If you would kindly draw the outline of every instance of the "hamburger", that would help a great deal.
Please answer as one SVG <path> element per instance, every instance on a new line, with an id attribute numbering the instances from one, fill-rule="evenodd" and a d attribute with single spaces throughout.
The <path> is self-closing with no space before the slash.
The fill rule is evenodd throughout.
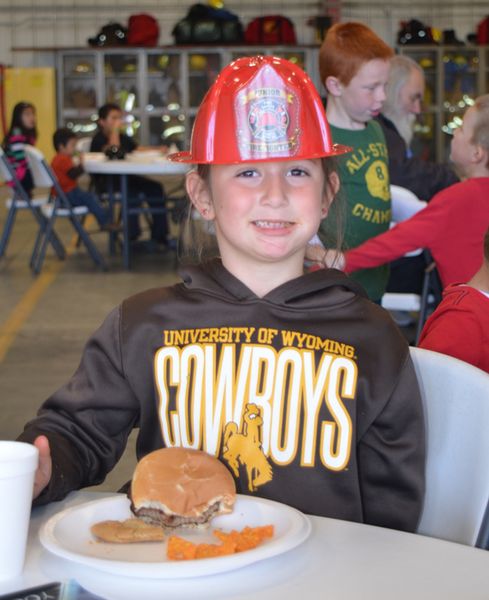
<path id="1" fill-rule="evenodd" d="M 207 526 L 212 518 L 218 515 L 232 512 L 236 497 L 235 482 L 230 472 L 219 460 L 203 451 L 176 447 L 157 450 L 147 455 L 137 464 L 133 477 L 130 490 L 131 508 L 134 515 L 148 523 L 162 526 L 166 528 Z"/>

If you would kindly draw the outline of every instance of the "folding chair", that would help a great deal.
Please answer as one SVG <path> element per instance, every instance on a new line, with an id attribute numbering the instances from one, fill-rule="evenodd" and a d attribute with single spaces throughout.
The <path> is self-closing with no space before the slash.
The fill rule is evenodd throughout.
<path id="1" fill-rule="evenodd" d="M 421 534 L 488 549 L 488 528 L 486 512 L 489 496 L 489 374 L 469 364 L 449 356 L 423 349 L 410 347 L 410 351 L 421 392 L 425 416 L 427 449 L 426 476 L 426 489 L 423 509 L 417 532 Z"/>
<path id="2" fill-rule="evenodd" d="M 41 211 L 41 207 L 45 205 L 48 201 L 48 197 L 37 198 L 31 199 L 16 176 L 15 172 L 7 158 L 2 148 L 0 146 L 0 177 L 5 181 L 11 184 L 12 193 L 11 197 L 6 200 L 6 206 L 8 210 L 6 219 L 0 240 L 0 258 L 5 254 L 15 222 L 16 215 L 19 210 L 30 210 L 39 225 L 40 229 L 46 227 L 47 222 Z M 65 258 L 65 250 L 63 245 L 53 230 L 50 237 L 50 241 L 58 257 L 62 260 Z"/>
<path id="3" fill-rule="evenodd" d="M 43 207 L 43 214 L 47 220 L 46 228 L 40 228 L 33 250 L 32 263 L 33 270 L 36 274 L 40 272 L 44 260 L 49 239 L 52 234 L 57 216 L 68 218 L 82 242 L 85 246 L 96 265 L 105 270 L 107 269 L 106 263 L 83 226 L 80 218 L 89 213 L 87 206 L 72 207 L 66 195 L 61 188 L 57 178 L 52 170 L 45 160 L 42 153 L 37 148 L 30 146 L 25 146 L 25 152 L 36 187 L 45 187 L 52 189 L 51 196 L 52 202 Z"/>
<path id="4" fill-rule="evenodd" d="M 415 341 L 413 342 L 417 345 L 424 325 L 429 314 L 438 305 L 442 298 L 442 286 L 435 263 L 432 258 L 431 253 L 425 249 L 420 251 L 423 255 L 426 265 L 423 276 L 422 290 L 421 294 L 411 293 L 400 293 L 388 292 L 384 294 L 381 300 L 382 307 L 388 310 L 398 310 L 418 313 L 416 324 Z"/>
<path id="5" fill-rule="evenodd" d="M 421 248 L 405 254 L 406 257 L 423 255 L 425 264 L 421 294 L 396 292 L 388 292 L 384 294 L 381 300 L 382 307 L 391 311 L 405 311 L 419 313 L 416 324 L 415 345 L 418 341 L 424 324 L 427 318 L 429 311 L 435 308 L 442 299 L 442 287 L 435 264 L 429 251 Z M 399 186 L 391 185 L 392 211 L 392 219 L 394 223 L 408 219 L 426 206 L 426 202 L 418 199 L 416 195 L 409 190 Z"/>

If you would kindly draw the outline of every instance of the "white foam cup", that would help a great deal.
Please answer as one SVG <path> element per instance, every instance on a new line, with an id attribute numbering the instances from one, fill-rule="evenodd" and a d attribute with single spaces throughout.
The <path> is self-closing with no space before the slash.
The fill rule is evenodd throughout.
<path id="1" fill-rule="evenodd" d="M 34 475 L 38 464 L 38 449 L 31 444 L 13 441 L 0 441 L 0 581 L 20 575 L 23 569 L 33 492 Z"/>

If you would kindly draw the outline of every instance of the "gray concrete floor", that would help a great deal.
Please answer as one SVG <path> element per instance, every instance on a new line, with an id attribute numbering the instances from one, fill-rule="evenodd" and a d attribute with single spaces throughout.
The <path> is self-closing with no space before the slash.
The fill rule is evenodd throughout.
<path id="1" fill-rule="evenodd" d="M 176 258 L 174 252 L 161 252 L 153 254 L 133 254 L 133 269 L 129 272 L 123 271 L 120 254 L 108 256 L 107 234 L 96 232 L 93 237 L 111 267 L 107 273 L 98 270 L 83 247 L 79 248 L 60 265 L 52 250 L 48 254 L 40 277 L 33 276 L 28 265 L 37 227 L 32 215 L 27 211 L 19 211 L 6 254 L 0 261 L 0 439 L 12 440 L 21 432 L 26 421 L 34 416 L 42 401 L 68 379 L 78 364 L 84 344 L 93 330 L 97 328 L 106 314 L 124 298 L 145 289 L 174 283 L 178 278 L 176 272 Z M 135 464 L 134 448 L 136 433 L 134 431 L 122 460 L 96 490 L 115 491 L 130 478 Z M 73 239 L 73 229 L 67 221 L 60 219 L 57 229 L 64 243 L 69 246 Z M 0 187 L 0 233 L 3 228 L 6 212 L 4 199 L 8 189 Z M 38 298 L 33 297 L 42 283 L 47 286 Z M 92 223 L 91 230 L 97 229 Z"/>

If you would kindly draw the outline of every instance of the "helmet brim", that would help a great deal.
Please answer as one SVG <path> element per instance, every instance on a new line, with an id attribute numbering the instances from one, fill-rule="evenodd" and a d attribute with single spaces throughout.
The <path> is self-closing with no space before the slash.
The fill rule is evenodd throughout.
<path id="1" fill-rule="evenodd" d="M 221 164 L 211 160 L 207 161 L 198 159 L 193 157 L 191 151 L 182 151 L 168 155 L 167 159 L 172 162 L 176 162 L 192 164 Z M 352 147 L 347 146 L 340 144 L 333 144 L 331 151 L 318 154 L 319 155 L 305 157 L 301 155 L 300 160 L 309 159 L 326 158 L 341 155 L 352 151 Z M 256 159 L 240 160 L 239 162 L 251 163 L 268 162 L 277 162 L 290 161 L 297 158 L 293 156 L 288 157 L 267 157 Z M 233 163 L 221 163 L 224 164 L 235 164 Z"/>

